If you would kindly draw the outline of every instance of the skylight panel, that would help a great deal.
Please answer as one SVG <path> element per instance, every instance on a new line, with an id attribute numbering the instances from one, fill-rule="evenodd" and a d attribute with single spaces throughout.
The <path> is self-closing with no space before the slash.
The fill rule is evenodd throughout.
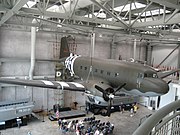
<path id="1" fill-rule="evenodd" d="M 51 6 L 51 7 L 46 10 L 48 11 L 52 11 L 56 12 L 59 8 L 59 6 L 58 5 L 55 5 Z"/>
<path id="2" fill-rule="evenodd" d="M 131 6 L 131 10 L 133 10 L 137 8 L 137 9 L 142 8 L 147 6 L 144 4 L 140 4 L 142 3 L 134 2 L 136 3 L 132 3 Z M 114 9 L 115 11 L 119 11 L 120 13 L 121 9 L 123 11 L 129 11 L 130 9 L 130 4 L 129 4 L 125 5 L 125 7 L 123 6 L 115 7 Z"/>
<path id="3" fill-rule="evenodd" d="M 37 3 L 33 1 L 29 1 L 22 7 L 29 8 L 33 7 L 33 6 Z"/>
<path id="4" fill-rule="evenodd" d="M 152 14 L 153 15 L 163 14 L 164 12 L 164 10 L 162 9 L 158 10 L 160 9 L 155 9 L 157 10 L 152 10 L 150 11 L 152 12 L 148 11 L 145 12 L 141 15 L 142 17 L 147 16 L 151 16 L 151 12 Z M 169 13 L 171 11 L 166 10 L 166 13 Z M 138 15 L 138 13 L 133 14 L 136 15 Z"/>

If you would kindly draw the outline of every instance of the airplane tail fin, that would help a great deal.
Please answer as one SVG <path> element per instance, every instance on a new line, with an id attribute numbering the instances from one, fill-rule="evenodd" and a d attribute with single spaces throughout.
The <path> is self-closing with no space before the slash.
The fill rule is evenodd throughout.
<path id="1" fill-rule="evenodd" d="M 69 56 L 70 54 L 69 48 L 68 44 L 67 37 L 62 37 L 61 40 L 61 46 L 60 51 L 60 55 L 59 59 L 61 59 Z"/>

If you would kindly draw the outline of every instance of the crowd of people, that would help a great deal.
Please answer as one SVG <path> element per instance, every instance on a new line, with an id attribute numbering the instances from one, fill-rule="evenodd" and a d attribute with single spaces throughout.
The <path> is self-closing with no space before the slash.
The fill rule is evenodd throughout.
<path id="1" fill-rule="evenodd" d="M 74 120 L 70 121 L 64 120 L 59 119 L 58 121 L 59 127 L 62 132 L 62 133 L 73 132 L 77 134 L 75 135 L 107 135 L 112 134 L 114 129 L 114 125 L 109 122 L 110 121 L 106 122 L 101 122 L 100 120 L 96 120 L 95 117 L 91 117 L 89 118 L 84 118 L 84 120 Z"/>

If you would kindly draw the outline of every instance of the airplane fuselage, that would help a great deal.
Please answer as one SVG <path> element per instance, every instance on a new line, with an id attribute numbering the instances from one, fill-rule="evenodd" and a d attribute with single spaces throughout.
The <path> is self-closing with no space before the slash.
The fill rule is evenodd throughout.
<path id="1" fill-rule="evenodd" d="M 138 94 L 136 95 L 153 96 L 158 96 L 167 93 L 169 89 L 168 84 L 160 78 L 158 78 L 157 73 L 155 70 L 148 66 L 137 63 L 124 61 L 116 60 L 93 58 L 87 57 L 71 56 L 71 58 L 69 58 L 70 62 L 66 62 L 67 68 L 69 65 L 69 68 L 72 74 L 75 74 L 80 77 L 85 81 L 88 83 L 88 80 L 95 80 L 96 83 L 106 85 L 115 88 L 122 85 L 122 84 L 127 83 L 124 87 L 128 92 Z"/>

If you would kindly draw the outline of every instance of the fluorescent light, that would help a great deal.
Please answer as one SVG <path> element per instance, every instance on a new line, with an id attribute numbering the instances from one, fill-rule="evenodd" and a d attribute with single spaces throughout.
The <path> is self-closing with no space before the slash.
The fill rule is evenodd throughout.
<path id="1" fill-rule="evenodd" d="M 113 21 L 113 18 L 109 18 L 106 20 L 110 21 Z"/>
<path id="2" fill-rule="evenodd" d="M 121 20 L 125 20 L 129 18 L 126 17 L 116 17 Z M 109 21 L 112 21 L 117 19 L 111 18 L 106 19 Z"/>
<path id="3" fill-rule="evenodd" d="M 60 28 L 63 26 L 59 24 L 56 26 Z"/>
<path id="4" fill-rule="evenodd" d="M 99 18 L 103 18 L 102 19 L 106 18 L 106 14 L 103 12 L 97 13 L 99 12 L 95 12 L 94 15 L 95 16 Z M 92 18 L 92 14 L 90 14 L 88 15 L 83 16 L 86 17 Z"/>
<path id="5" fill-rule="evenodd" d="M 119 11 L 120 13 L 121 10 L 124 11 L 129 11 L 130 9 L 130 4 L 126 4 L 128 5 L 125 5 L 125 7 L 123 6 L 115 7 L 114 9 L 115 11 Z M 131 6 L 131 10 L 133 10 L 137 8 L 137 9 L 140 8 L 146 7 L 146 5 L 144 4 L 140 4 L 142 3 L 134 2 L 136 3 L 132 3 Z M 124 10 L 122 10 L 122 9 L 123 9 Z"/>
<path id="6" fill-rule="evenodd" d="M 92 18 L 92 14 L 88 14 L 90 15 L 85 15 L 84 17 Z"/>
<path id="7" fill-rule="evenodd" d="M 33 6 L 37 3 L 33 1 L 29 1 L 22 7 L 29 8 L 33 7 Z"/>

